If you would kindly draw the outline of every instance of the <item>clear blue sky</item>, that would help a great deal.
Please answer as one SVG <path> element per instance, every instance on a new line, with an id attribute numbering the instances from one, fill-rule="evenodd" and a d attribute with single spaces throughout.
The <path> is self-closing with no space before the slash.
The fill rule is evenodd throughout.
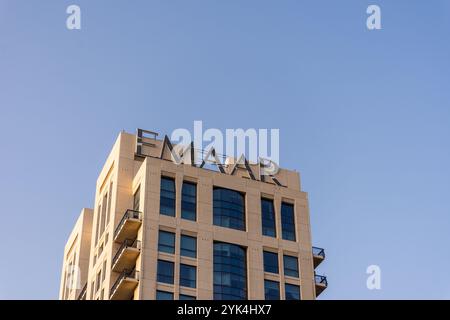
<path id="1" fill-rule="evenodd" d="M 192 128 L 193 120 L 202 120 L 207 128 L 280 128 L 281 165 L 301 171 L 303 189 L 309 193 L 314 245 L 326 248 L 327 259 L 318 272 L 329 276 L 330 286 L 321 299 L 450 298 L 450 149 L 450 2 L 446 0 L 422 1 L 323 1 L 209 0 L 111 1 L 63 0 L 41 1 L 0 0 L 0 119 L 1 167 L 0 192 L 1 213 L 0 234 L 0 298 L 57 298 L 63 249 L 67 237 L 82 207 L 92 207 L 96 178 L 119 131 L 124 129 L 133 133 L 138 126 L 168 134 L 175 128 Z M 80 5 L 82 12 L 82 31 L 70 31 L 65 28 L 66 6 L 74 3 Z M 366 9 L 369 4 L 379 4 L 382 10 L 382 31 L 368 31 L 366 27 Z M 372 264 L 380 265 L 382 272 L 382 290 L 370 292 L 366 287 L 366 267 Z"/>

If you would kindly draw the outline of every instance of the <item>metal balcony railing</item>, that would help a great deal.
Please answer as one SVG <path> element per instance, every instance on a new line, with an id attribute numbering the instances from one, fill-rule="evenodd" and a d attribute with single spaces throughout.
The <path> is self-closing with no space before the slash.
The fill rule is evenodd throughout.
<path id="1" fill-rule="evenodd" d="M 117 261 L 120 256 L 126 248 L 135 248 L 139 250 L 141 249 L 141 243 L 140 241 L 136 239 L 137 240 L 126 239 L 122 244 L 115 255 L 112 262 L 112 265 L 114 265 Z"/>
<path id="2" fill-rule="evenodd" d="M 114 235 L 116 238 L 117 234 L 125 222 L 129 219 L 136 219 L 141 220 L 141 215 L 143 214 L 139 211 L 128 209 L 120 221 L 115 230 Z"/>
<path id="3" fill-rule="evenodd" d="M 325 252 L 323 248 L 313 247 L 312 246 L 312 250 L 313 256 L 319 256 L 325 259 Z"/>
<path id="4" fill-rule="evenodd" d="M 315 278 L 315 283 L 317 284 L 321 284 L 325 285 L 326 288 L 328 286 L 327 277 L 322 275 L 317 275 L 316 273 Z"/>
<path id="5" fill-rule="evenodd" d="M 114 284 L 111 288 L 111 295 L 113 295 L 123 280 L 127 279 L 128 278 L 134 279 L 139 281 L 139 271 L 135 271 L 137 270 L 135 269 L 131 270 L 124 270 L 119 276 Z"/>
<path id="6" fill-rule="evenodd" d="M 87 283 L 86 283 L 80 292 L 77 298 L 77 300 L 86 300 L 87 287 Z"/>

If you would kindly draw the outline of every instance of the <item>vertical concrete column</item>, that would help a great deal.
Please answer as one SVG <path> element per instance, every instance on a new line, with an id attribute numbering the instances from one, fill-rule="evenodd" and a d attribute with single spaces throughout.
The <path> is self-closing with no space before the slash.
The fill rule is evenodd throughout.
<path id="1" fill-rule="evenodd" d="M 141 257 L 141 266 L 142 270 L 140 282 L 140 291 L 141 299 L 146 300 L 150 299 L 153 300 L 156 298 L 156 282 L 157 262 L 158 252 L 157 248 L 158 238 L 159 209 L 160 193 L 160 181 L 161 171 L 159 167 L 151 164 L 152 160 L 147 158 L 147 162 L 145 176 L 145 187 L 144 220 L 142 228 L 143 230 Z"/>
<path id="2" fill-rule="evenodd" d="M 212 230 L 213 214 L 213 188 L 212 179 L 210 178 L 200 176 L 197 185 L 197 219 L 198 225 L 197 246 L 198 276 L 197 285 L 198 299 L 213 299 L 213 234 Z"/>

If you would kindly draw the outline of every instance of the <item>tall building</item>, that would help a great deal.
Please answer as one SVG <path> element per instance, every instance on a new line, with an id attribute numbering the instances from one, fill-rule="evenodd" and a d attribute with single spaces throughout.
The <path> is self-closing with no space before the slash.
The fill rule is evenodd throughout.
<path id="1" fill-rule="evenodd" d="M 280 169 L 276 176 L 262 176 L 260 164 L 236 164 L 231 161 L 215 166 L 217 170 L 199 165 L 190 165 L 186 155 L 183 164 L 173 160 L 172 154 L 176 152 L 168 139 L 160 140 L 154 132 L 138 130 L 138 135 L 121 132 L 97 180 L 94 209 L 83 211 L 66 245 L 61 282 L 60 299 L 216 299 L 315 299 L 327 286 L 326 278 L 315 274 L 315 269 L 325 258 L 324 250 L 312 247 L 307 193 L 301 191 L 300 176 L 296 171 Z M 217 160 L 216 153 L 212 152 L 211 157 Z"/>

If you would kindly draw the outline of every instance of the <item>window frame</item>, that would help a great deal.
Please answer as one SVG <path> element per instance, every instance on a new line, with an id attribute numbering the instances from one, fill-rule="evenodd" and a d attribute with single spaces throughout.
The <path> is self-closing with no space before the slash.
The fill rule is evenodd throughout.
<path id="1" fill-rule="evenodd" d="M 197 258 L 197 245 L 198 245 L 197 241 L 197 237 L 184 234 L 181 234 L 180 239 L 180 256 L 187 257 L 195 259 Z M 191 250 L 193 249 L 183 247 L 184 242 L 183 239 L 189 239 L 195 241 L 195 250 Z M 193 252 L 193 254 L 191 255 L 187 254 L 183 254 L 187 252 Z"/>
<path id="2" fill-rule="evenodd" d="M 287 276 L 297 278 L 299 278 L 300 272 L 299 267 L 299 263 L 298 258 L 299 257 L 286 254 L 284 254 L 283 257 L 283 265 L 284 275 Z M 286 260 L 290 260 L 289 259 L 295 260 L 295 264 L 296 268 L 294 269 L 291 268 L 287 266 Z M 292 273 L 292 274 L 289 273 L 293 272 Z"/>
<path id="3" fill-rule="evenodd" d="M 295 206 L 294 204 L 287 202 L 283 201 L 281 204 L 281 215 L 282 235 L 282 239 L 284 240 L 293 241 L 297 241 L 296 228 Z M 286 210 L 282 210 L 285 208 L 292 208 L 292 216 L 290 217 L 286 216 L 287 213 Z"/>
<path id="4" fill-rule="evenodd" d="M 269 251 L 267 250 L 263 250 L 263 262 L 264 272 L 266 272 L 274 274 L 279 274 L 279 269 L 280 271 L 279 264 L 279 257 L 278 252 Z M 276 265 L 274 265 L 270 262 L 276 261 Z M 269 259 L 273 260 L 271 261 Z"/>
<path id="5" fill-rule="evenodd" d="M 159 259 L 157 261 L 157 282 L 161 283 L 170 284 L 174 284 L 175 262 Z M 171 269 L 171 275 L 169 271 L 169 275 L 162 273 L 162 271 L 166 272 L 166 271 Z M 170 281 L 166 281 L 163 277 L 171 279 L 171 283 Z"/>
<path id="6" fill-rule="evenodd" d="M 262 234 L 265 236 L 276 238 L 277 237 L 276 222 L 276 214 L 275 209 L 274 200 L 266 197 L 261 197 L 261 218 Z M 264 203 L 270 203 L 272 211 L 273 217 L 265 217 L 265 215 L 270 215 L 270 212 L 269 212 L 265 214 L 264 207 Z M 264 221 L 268 222 L 273 221 L 273 225 L 269 226 Z M 272 230 L 269 233 L 268 230 Z"/>
<path id="7" fill-rule="evenodd" d="M 195 221 L 197 220 L 197 194 L 198 196 L 197 189 L 197 183 L 185 180 L 183 180 L 182 188 L 181 195 L 182 193 L 181 200 L 181 218 L 186 220 Z M 193 186 L 195 191 L 195 195 L 194 196 L 185 193 L 185 186 Z M 192 202 L 186 201 L 186 196 L 188 200 L 189 199 L 194 199 L 193 206 L 193 212 L 190 211 L 190 207 L 189 209 L 184 207 L 187 203 L 192 204 Z M 193 217 L 188 216 L 193 213 Z"/>
<path id="8" fill-rule="evenodd" d="M 247 226 L 246 201 L 246 196 L 245 192 L 240 191 L 222 187 L 218 186 L 213 186 L 213 225 L 236 230 L 245 231 L 247 230 Z M 218 191 L 222 191 L 220 198 L 216 198 L 216 194 Z M 222 199 L 222 194 L 230 196 L 228 199 Z M 242 213 L 237 210 L 238 206 Z M 236 216 L 242 214 L 241 218 Z"/>
<path id="9" fill-rule="evenodd" d="M 175 254 L 176 238 L 176 234 L 172 232 L 164 230 L 159 230 L 158 235 L 158 252 L 161 252 L 169 254 Z M 161 235 L 165 235 L 169 236 L 170 235 L 172 239 L 171 238 L 171 243 L 173 240 L 173 245 L 171 244 L 161 243 L 162 238 Z M 168 248 L 168 250 L 161 250 L 164 248 Z"/>
<path id="10" fill-rule="evenodd" d="M 197 267 L 192 265 L 180 263 L 179 280 L 179 285 L 183 287 L 192 288 L 196 289 L 197 285 Z M 189 278 L 183 276 L 183 270 L 192 270 L 194 271 L 193 275 L 194 277 L 193 279 Z M 190 273 L 192 271 L 189 271 L 189 275 Z"/>
<path id="11" fill-rule="evenodd" d="M 159 213 L 162 215 L 174 217 L 176 216 L 176 183 L 175 178 L 167 176 L 162 175 L 161 177 L 160 184 L 160 206 Z M 173 190 L 165 189 L 163 189 L 163 181 L 170 181 L 173 185 Z M 168 193 L 173 193 L 173 198 L 171 197 L 167 197 L 165 193 L 170 194 Z M 169 201 L 171 202 L 170 206 L 166 205 Z M 165 210 L 167 210 L 167 208 L 170 208 L 170 212 Z M 163 205 L 162 204 L 167 201 L 167 203 Z"/>

